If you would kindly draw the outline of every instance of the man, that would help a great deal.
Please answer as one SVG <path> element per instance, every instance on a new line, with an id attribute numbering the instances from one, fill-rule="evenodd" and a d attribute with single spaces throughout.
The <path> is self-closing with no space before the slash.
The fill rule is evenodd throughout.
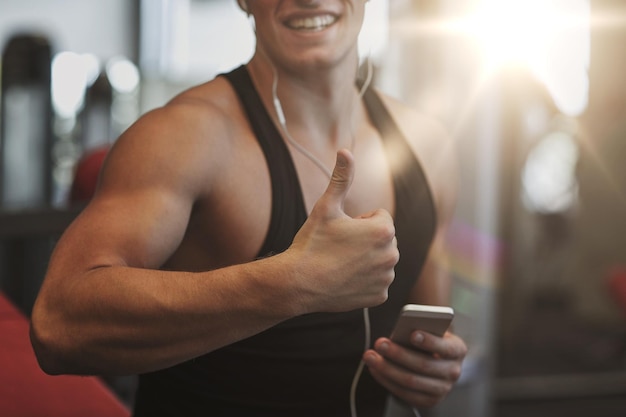
<path id="1" fill-rule="evenodd" d="M 381 416 L 388 392 L 414 407 L 431 406 L 443 399 L 459 376 L 466 347 L 452 332 L 441 338 L 416 331 L 414 349 L 404 349 L 387 339 L 403 303 L 446 304 L 446 283 L 439 260 L 453 201 L 450 149 L 437 125 L 369 89 L 361 100 L 355 76 L 358 59 L 356 45 L 365 7 L 364 0 L 251 0 L 239 4 L 254 18 L 258 50 L 247 65 L 183 93 L 161 108 L 146 114 L 121 136 L 107 157 L 95 197 L 61 238 L 54 252 L 32 316 L 32 342 L 42 367 L 48 373 L 107 374 L 140 374 L 135 415 L 344 416 Z M 372 348 L 363 349 L 368 330 L 375 339 Z M 361 359 L 368 371 L 358 374 Z"/>

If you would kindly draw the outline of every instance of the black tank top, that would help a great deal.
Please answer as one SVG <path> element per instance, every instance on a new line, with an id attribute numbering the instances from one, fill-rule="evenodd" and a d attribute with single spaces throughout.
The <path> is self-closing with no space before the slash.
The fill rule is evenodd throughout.
<path id="1" fill-rule="evenodd" d="M 135 417 L 153 416 L 314 417 L 350 417 L 350 386 L 363 353 L 365 336 L 363 314 L 361 309 L 344 313 L 315 313 L 293 318 L 257 335 L 173 367 L 140 376 L 135 405 Z M 382 336 L 388 336 L 401 308 L 420 273 L 434 234 L 436 218 L 432 197 L 420 164 L 377 94 L 369 88 L 364 97 L 369 116 L 383 138 L 386 152 L 392 171 L 395 196 L 395 221 L 400 260 L 396 267 L 396 277 L 390 288 L 388 301 L 370 310 L 372 342 Z M 255 89 L 244 65 L 223 76 L 229 80 L 239 97 L 265 155 L 270 172 L 272 189 L 272 210 L 269 230 L 258 257 L 263 257 L 282 252 L 289 247 L 293 238 L 307 217 L 304 201 L 296 170 L 287 148 Z M 365 370 L 360 379 L 356 396 L 358 417 L 378 417 L 382 415 L 387 394 Z"/>

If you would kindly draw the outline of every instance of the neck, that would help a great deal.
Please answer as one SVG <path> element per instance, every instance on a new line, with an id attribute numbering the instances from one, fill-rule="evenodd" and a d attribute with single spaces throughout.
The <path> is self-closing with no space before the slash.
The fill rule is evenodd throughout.
<path id="1" fill-rule="evenodd" d="M 364 109 L 355 85 L 356 69 L 356 58 L 352 68 L 341 68 L 296 76 L 286 71 L 281 72 L 267 59 L 263 60 L 265 55 L 258 56 L 247 66 L 266 107 L 274 117 L 287 144 L 300 155 L 316 166 L 329 180 L 332 174 L 331 169 L 338 149 L 347 148 L 353 152 L 356 145 L 356 131 L 363 121 Z"/>
<path id="2" fill-rule="evenodd" d="M 330 143 L 337 147 L 348 147 L 351 133 L 354 129 L 355 119 L 360 108 L 355 82 L 357 62 L 356 53 L 348 59 L 330 69 L 311 68 L 298 72 L 272 65 L 263 53 L 257 53 L 247 66 L 266 107 L 278 122 L 278 114 L 275 109 L 272 87 L 276 81 L 276 96 L 284 113 L 285 119 L 291 133 L 308 147 L 314 147 Z"/>

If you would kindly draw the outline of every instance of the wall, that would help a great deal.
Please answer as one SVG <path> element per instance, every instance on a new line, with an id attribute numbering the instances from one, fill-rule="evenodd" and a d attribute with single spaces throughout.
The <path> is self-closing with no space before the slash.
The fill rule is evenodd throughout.
<path id="1" fill-rule="evenodd" d="M 19 31 L 37 31 L 50 37 L 57 51 L 67 50 L 79 53 L 93 53 L 104 60 L 121 54 L 131 58 L 136 57 L 135 27 L 134 18 L 135 2 L 131 0 L 2 0 L 0 19 L 0 45 L 4 45 L 11 35 Z"/>

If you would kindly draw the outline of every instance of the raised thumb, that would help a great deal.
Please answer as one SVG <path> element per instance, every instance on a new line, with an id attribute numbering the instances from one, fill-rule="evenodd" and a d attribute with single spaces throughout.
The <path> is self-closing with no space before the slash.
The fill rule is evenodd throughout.
<path id="1" fill-rule="evenodd" d="M 336 163 L 328 186 L 323 196 L 326 204 L 329 209 L 337 209 L 343 211 L 344 201 L 353 180 L 355 167 L 354 166 L 354 158 L 350 151 L 346 149 L 342 149 L 337 152 Z"/>

